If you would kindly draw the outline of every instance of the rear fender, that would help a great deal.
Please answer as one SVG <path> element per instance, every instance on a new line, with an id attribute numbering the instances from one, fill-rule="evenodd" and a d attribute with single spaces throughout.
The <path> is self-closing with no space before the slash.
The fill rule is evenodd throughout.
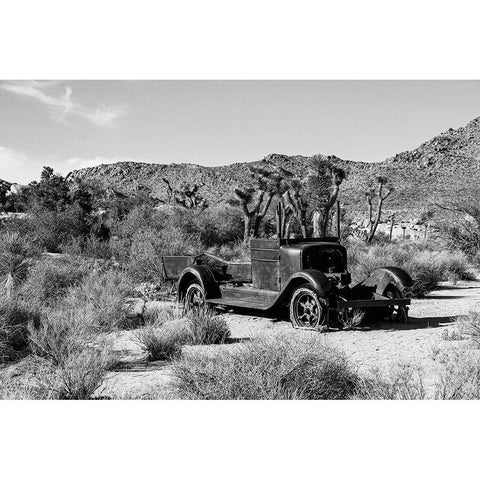
<path id="1" fill-rule="evenodd" d="M 322 297 L 326 297 L 330 293 L 332 286 L 330 281 L 325 274 L 318 270 L 311 269 L 300 271 L 295 273 L 288 279 L 286 284 L 276 301 L 274 306 L 278 306 L 286 303 L 289 301 L 293 291 L 301 285 L 307 284 L 314 288 Z"/>
<path id="2" fill-rule="evenodd" d="M 373 271 L 370 276 L 360 283 L 357 287 L 361 285 L 371 287 L 378 294 L 383 295 L 387 286 L 391 284 L 398 288 L 404 297 L 408 293 L 408 289 L 412 286 L 413 282 L 412 279 L 408 273 L 402 269 L 397 267 L 383 267 Z"/>
<path id="3" fill-rule="evenodd" d="M 194 280 L 198 281 L 204 290 L 206 298 L 218 298 L 220 294 L 219 288 L 212 271 L 207 265 L 196 265 L 184 269 L 177 284 L 177 298 L 179 301 L 183 300 L 188 285 Z"/>

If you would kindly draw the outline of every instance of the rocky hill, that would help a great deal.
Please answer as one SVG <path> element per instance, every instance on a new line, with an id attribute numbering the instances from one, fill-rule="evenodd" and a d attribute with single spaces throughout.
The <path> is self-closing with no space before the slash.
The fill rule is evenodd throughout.
<path id="1" fill-rule="evenodd" d="M 347 170 L 348 178 L 342 186 L 342 203 L 353 210 L 364 210 L 364 191 L 377 175 L 387 176 L 396 190 L 389 200 L 389 209 L 411 213 L 423 210 L 432 197 L 438 198 L 452 182 L 452 178 L 459 182 L 480 182 L 480 116 L 464 127 L 449 130 L 424 143 L 414 150 L 401 153 L 380 163 L 365 163 L 345 160 L 332 156 L 334 162 Z M 235 186 L 244 185 L 250 181 L 249 166 L 262 164 L 281 166 L 301 175 L 307 171 L 311 158 L 303 156 L 289 156 L 278 154 L 270 154 L 261 160 L 249 163 L 239 163 L 218 167 L 208 167 L 191 164 L 172 164 L 168 165 L 127 162 L 105 165 L 73 171 L 70 176 L 95 181 L 128 195 L 133 194 L 140 185 L 152 188 L 152 194 L 160 199 L 167 199 L 167 190 L 162 178 L 166 178 L 175 188 L 186 182 L 203 185 L 200 193 L 212 203 L 219 203 L 232 197 Z"/>

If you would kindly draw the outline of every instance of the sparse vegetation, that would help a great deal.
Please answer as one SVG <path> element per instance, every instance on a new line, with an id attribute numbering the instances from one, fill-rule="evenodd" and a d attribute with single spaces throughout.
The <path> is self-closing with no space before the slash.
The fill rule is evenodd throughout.
<path id="1" fill-rule="evenodd" d="M 174 362 L 174 374 L 177 380 L 177 388 L 182 398 L 199 399 L 346 399 L 354 394 L 358 380 L 358 376 L 354 369 L 340 352 L 314 341 L 308 342 L 301 341 L 297 338 L 278 337 L 273 339 L 257 339 L 248 344 L 236 346 L 233 350 L 210 353 L 190 352 L 180 359 Z"/>

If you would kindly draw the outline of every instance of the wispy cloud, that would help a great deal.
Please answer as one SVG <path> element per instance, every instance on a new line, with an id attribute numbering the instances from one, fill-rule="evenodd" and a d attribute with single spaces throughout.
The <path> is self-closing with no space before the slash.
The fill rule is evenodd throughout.
<path id="1" fill-rule="evenodd" d="M 6 90 L 22 97 L 30 98 L 47 106 L 54 115 L 57 120 L 66 121 L 70 117 L 77 117 L 82 118 L 96 125 L 106 127 L 110 127 L 114 125 L 116 120 L 127 112 L 125 106 L 109 106 L 103 105 L 89 106 L 72 98 L 72 88 L 67 85 L 63 88 L 61 94 L 58 90 L 63 82 L 53 81 L 16 81 L 14 82 L 4 82 L 0 84 L 0 88 Z"/>

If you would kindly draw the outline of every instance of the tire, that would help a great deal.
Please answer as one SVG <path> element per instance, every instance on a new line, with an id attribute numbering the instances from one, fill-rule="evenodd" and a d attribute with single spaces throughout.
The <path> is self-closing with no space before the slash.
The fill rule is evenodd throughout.
<path id="1" fill-rule="evenodd" d="M 328 330 L 328 305 L 326 299 L 322 298 L 315 289 L 308 285 L 297 288 L 293 293 L 290 303 L 290 320 L 294 328 L 313 330 Z"/>
<path id="2" fill-rule="evenodd" d="M 391 321 L 397 322 L 402 322 L 406 323 L 408 319 L 408 312 L 407 307 L 401 306 L 392 306 L 387 308 L 386 315 L 384 315 L 389 317 Z M 383 296 L 393 299 L 400 298 L 404 298 L 401 292 L 395 285 L 389 284 L 383 292 Z"/>
<path id="3" fill-rule="evenodd" d="M 205 305 L 205 292 L 203 288 L 199 282 L 194 280 L 190 283 L 185 291 L 185 294 L 183 298 L 184 304 L 184 308 L 188 310 L 197 309 L 202 309 Z"/>

